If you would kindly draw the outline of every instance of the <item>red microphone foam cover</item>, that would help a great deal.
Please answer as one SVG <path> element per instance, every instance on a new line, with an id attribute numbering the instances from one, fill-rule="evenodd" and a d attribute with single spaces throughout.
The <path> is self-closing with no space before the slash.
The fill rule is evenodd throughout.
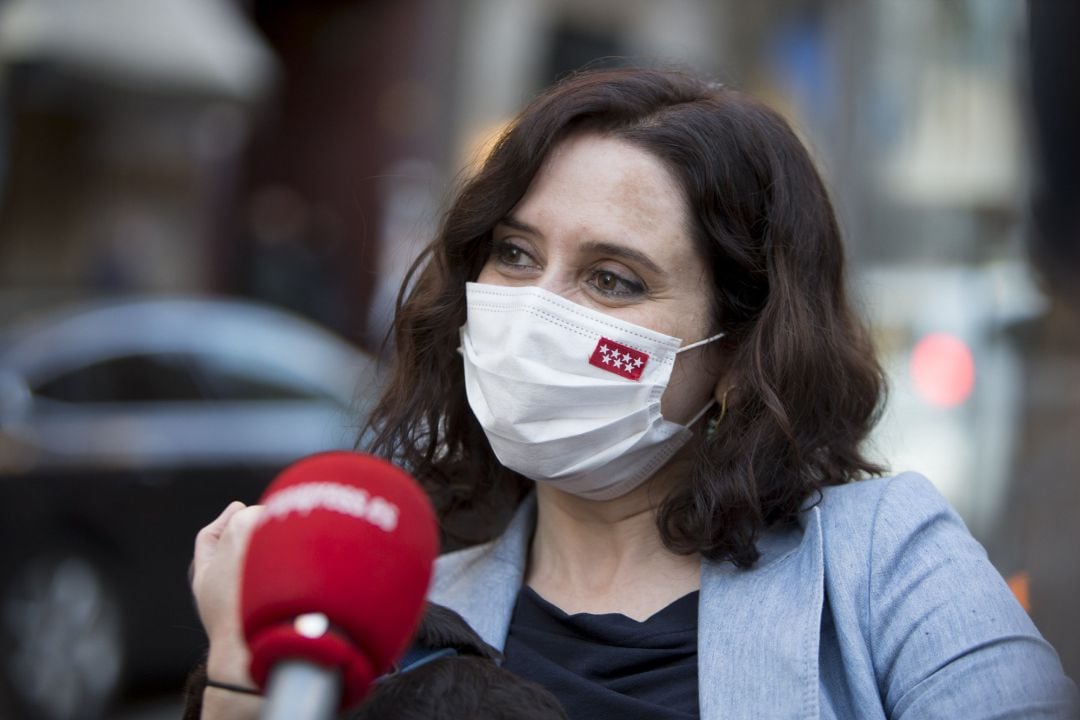
<path id="1" fill-rule="evenodd" d="M 360 701 L 374 678 L 384 673 L 404 651 L 420 619 L 438 545 L 435 517 L 425 493 L 405 471 L 375 457 L 347 452 L 332 452 L 310 456 L 288 467 L 272 483 L 261 498 L 267 509 L 252 535 L 244 563 L 241 590 L 241 610 L 245 636 L 252 654 L 251 677 L 264 689 L 271 667 L 282 659 L 299 659 L 342 670 L 344 685 L 343 709 Z M 296 617 L 319 612 L 329 620 L 329 632 L 312 638 L 293 627 Z"/>

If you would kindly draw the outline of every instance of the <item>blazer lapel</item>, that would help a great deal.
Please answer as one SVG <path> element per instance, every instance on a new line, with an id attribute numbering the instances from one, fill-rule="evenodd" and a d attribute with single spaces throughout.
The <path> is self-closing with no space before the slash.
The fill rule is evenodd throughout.
<path id="1" fill-rule="evenodd" d="M 457 611 L 486 642 L 502 653 L 518 594 L 523 583 L 524 571 L 528 548 L 535 524 L 535 495 L 530 495 L 521 504 L 504 533 L 494 542 L 442 556 L 437 560 L 435 576 L 427 598 L 431 601 Z"/>
<path id="2" fill-rule="evenodd" d="M 763 556 L 752 570 L 739 570 L 729 563 L 707 563 L 703 564 L 698 637 L 700 711 L 702 720 L 738 718 L 819 718 L 819 645 L 823 592 L 823 554 L 819 510 L 815 507 L 803 512 L 803 527 L 767 534 L 758 544 Z"/>

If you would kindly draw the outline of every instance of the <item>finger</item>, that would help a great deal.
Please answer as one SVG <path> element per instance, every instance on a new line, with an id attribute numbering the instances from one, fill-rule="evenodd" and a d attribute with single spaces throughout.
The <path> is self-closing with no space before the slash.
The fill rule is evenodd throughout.
<path id="1" fill-rule="evenodd" d="M 237 507 L 228 514 L 223 528 L 204 528 L 196 542 L 196 549 L 191 571 L 191 580 L 194 587 L 211 566 L 223 564 L 224 572 L 231 574 L 237 572 L 249 539 L 264 509 L 262 505 L 247 506 L 237 503 Z M 222 571 L 215 571 L 218 575 Z"/>
<path id="2" fill-rule="evenodd" d="M 245 548 L 248 540 L 258 523 L 265 509 L 263 505 L 253 505 L 240 509 L 231 515 L 225 527 L 221 533 L 221 542 L 239 549 Z"/>
<path id="3" fill-rule="evenodd" d="M 209 524 L 201 529 L 196 536 L 191 575 L 193 575 L 196 568 L 204 566 L 212 556 L 223 533 L 232 518 L 239 512 L 246 508 L 243 502 L 233 501 Z"/>
<path id="4" fill-rule="evenodd" d="M 214 520 L 200 531 L 200 534 L 205 533 L 210 536 L 219 537 L 234 515 L 247 507 L 243 502 L 237 501 L 231 501 Z"/>

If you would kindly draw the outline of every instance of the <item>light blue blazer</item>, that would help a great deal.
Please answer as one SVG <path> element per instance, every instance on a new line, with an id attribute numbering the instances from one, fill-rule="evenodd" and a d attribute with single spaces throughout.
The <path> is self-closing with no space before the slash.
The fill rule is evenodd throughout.
<path id="1" fill-rule="evenodd" d="M 698 634 L 699 704 L 703 720 L 754 718 L 938 718 L 950 720 L 988 718 L 1080 718 L 1077 687 L 1065 676 L 1055 651 L 1041 636 L 955 512 L 922 475 L 907 473 L 825 489 L 822 501 L 803 510 L 798 529 L 768 534 L 758 542 L 762 557 L 752 570 L 738 570 L 729 563 L 705 563 L 702 568 Z M 535 501 L 530 498 L 518 511 L 505 533 L 492 543 L 445 555 L 438 559 L 430 599 L 458 611 L 494 648 L 504 648 L 535 522 Z"/>

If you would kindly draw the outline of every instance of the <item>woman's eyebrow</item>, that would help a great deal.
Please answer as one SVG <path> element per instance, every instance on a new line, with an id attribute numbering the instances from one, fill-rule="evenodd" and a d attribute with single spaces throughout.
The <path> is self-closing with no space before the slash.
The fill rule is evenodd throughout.
<path id="1" fill-rule="evenodd" d="M 601 241 L 584 241 L 579 249 L 584 252 L 608 255 L 637 263 L 643 266 L 654 274 L 661 275 L 666 274 L 661 267 L 643 252 L 627 246 L 616 243 Z M 517 231 L 526 233 L 543 240 L 544 235 L 539 229 L 513 216 L 508 215 L 501 219 L 498 224 Z"/>
<path id="2" fill-rule="evenodd" d="M 535 227 L 509 215 L 502 218 L 497 224 L 505 226 L 511 229 L 530 234 L 539 238 L 543 238 L 543 234 Z"/>
<path id="3" fill-rule="evenodd" d="M 666 275 L 665 271 L 643 252 L 620 244 L 598 241 L 585 241 L 580 246 L 581 251 L 607 255 L 638 263 L 653 273 L 659 275 Z"/>

